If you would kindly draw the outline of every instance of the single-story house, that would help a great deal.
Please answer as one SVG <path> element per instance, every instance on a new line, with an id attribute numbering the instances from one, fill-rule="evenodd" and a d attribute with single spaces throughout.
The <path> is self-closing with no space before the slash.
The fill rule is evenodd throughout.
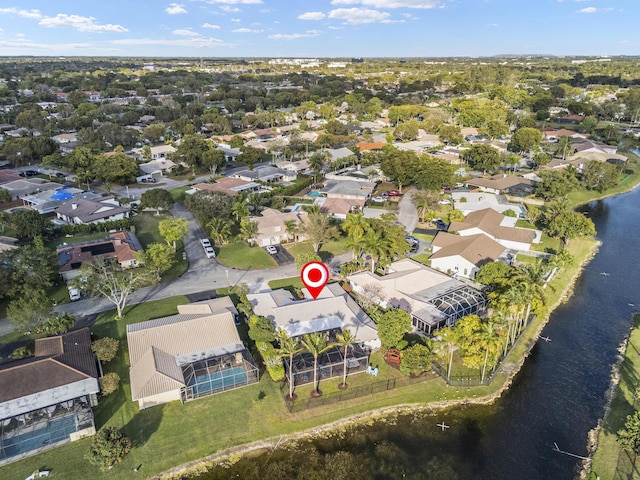
<path id="1" fill-rule="evenodd" d="M 176 151 L 175 147 L 171 145 L 158 145 L 150 147 L 150 154 L 151 160 L 158 160 L 167 158 L 168 156 Z M 141 161 L 145 160 L 144 151 L 144 147 L 142 148 L 137 148 L 132 150 L 132 154 L 136 160 Z"/>
<path id="2" fill-rule="evenodd" d="M 277 183 L 293 181 L 297 179 L 297 174 L 289 170 L 282 169 L 266 165 L 256 167 L 252 170 L 243 170 L 233 174 L 229 178 L 238 178 L 250 182 Z"/>
<path id="3" fill-rule="evenodd" d="M 354 152 L 348 148 L 343 147 L 336 149 L 330 149 L 324 150 L 328 153 L 331 162 L 343 159 L 352 156 L 357 156 Z"/>
<path id="4" fill-rule="evenodd" d="M 215 183 L 199 183 L 194 185 L 190 191 L 189 189 L 186 193 L 191 194 L 197 191 L 202 190 L 214 192 L 221 192 L 231 196 L 235 196 L 242 192 L 259 193 L 263 191 L 268 191 L 263 186 L 255 182 L 246 181 L 238 178 L 230 178 L 226 177 L 218 179 Z"/>
<path id="5" fill-rule="evenodd" d="M 499 194 L 507 194 L 511 195 L 524 196 L 532 194 L 535 189 L 535 183 L 520 176 L 502 174 L 499 174 L 488 177 L 482 177 L 471 179 L 466 182 L 468 186 L 478 188 L 490 193 Z"/>
<path id="6" fill-rule="evenodd" d="M 328 198 L 337 198 L 359 200 L 367 200 L 375 188 L 375 183 L 363 181 L 349 180 L 326 180 L 324 187 L 319 191 Z"/>
<path id="7" fill-rule="evenodd" d="M 73 199 L 95 200 L 102 198 L 100 194 L 92 192 L 85 192 L 81 189 L 69 186 L 63 186 L 52 190 L 48 190 L 28 195 L 23 196 L 22 200 L 24 204 L 29 206 L 41 214 L 48 214 L 53 212 L 58 208 L 67 202 Z"/>
<path id="8" fill-rule="evenodd" d="M 309 163 L 307 159 L 295 161 L 280 161 L 275 163 L 276 167 L 283 170 L 287 170 L 297 175 L 298 174 L 307 173 L 309 170 Z"/>
<path id="9" fill-rule="evenodd" d="M 543 138 L 551 142 L 557 142 L 562 137 L 568 137 L 572 139 L 585 139 L 586 136 L 577 132 L 571 130 L 565 129 L 547 129 L 543 131 Z"/>
<path id="10" fill-rule="evenodd" d="M 101 223 L 109 221 L 121 220 L 130 216 L 130 206 L 120 206 L 118 200 L 111 196 L 92 199 L 88 198 L 73 198 L 67 200 L 55 209 L 56 216 L 60 220 L 70 224 L 82 224 Z"/>
<path id="11" fill-rule="evenodd" d="M 224 153 L 226 162 L 234 162 L 237 156 L 241 154 L 241 150 L 238 148 L 232 148 L 226 144 L 217 144 L 216 149 L 220 150 Z"/>
<path id="12" fill-rule="evenodd" d="M 176 164 L 170 160 L 162 158 L 163 159 L 153 160 L 139 165 L 140 172 L 145 176 L 156 176 L 163 177 L 167 173 L 173 170 L 176 166 Z"/>
<path id="13" fill-rule="evenodd" d="M 355 199 L 333 198 L 319 199 L 324 200 L 321 206 L 321 211 L 338 219 L 345 220 L 348 213 L 350 213 L 356 210 L 362 210 L 365 203 L 364 199 Z"/>
<path id="14" fill-rule="evenodd" d="M 431 267 L 452 275 L 473 279 L 477 271 L 485 264 L 499 260 L 503 260 L 508 263 L 510 259 L 507 248 L 484 234 L 466 236 L 454 235 L 440 230 L 437 234 L 432 243 Z"/>
<path id="15" fill-rule="evenodd" d="M 50 138 L 59 144 L 63 144 L 73 142 L 77 142 L 77 133 L 73 132 L 74 133 L 64 133 L 56 135 Z"/>
<path id="16" fill-rule="evenodd" d="M 613 154 L 617 153 L 617 146 L 594 141 L 587 139 L 578 139 L 571 142 L 571 147 L 574 153 L 587 153 L 591 152 Z"/>
<path id="17" fill-rule="evenodd" d="M 91 347 L 91 337 L 88 327 L 52 337 L 35 339 L 35 357 L 0 364 L 0 452 L 0 466 L 43 451 L 95 434 L 95 428 L 92 407 L 97 405 L 97 395 L 100 391 L 97 361 Z"/>
<path id="18" fill-rule="evenodd" d="M 97 258 L 107 260 L 114 259 L 124 268 L 133 268 L 139 265 L 135 257 L 136 252 L 142 250 L 142 246 L 133 232 L 124 231 L 113 233 L 107 238 L 67 245 L 61 245 L 56 248 L 59 268 L 58 272 L 66 282 L 76 277 L 80 274 L 80 269 L 84 263 L 90 262 Z"/>
<path id="19" fill-rule="evenodd" d="M 293 221 L 298 229 L 305 223 L 308 215 L 306 211 L 302 210 L 287 212 L 281 212 L 272 208 L 267 208 L 261 211 L 261 216 L 252 217 L 249 219 L 256 223 L 257 228 L 255 236 L 251 239 L 253 243 L 260 246 L 277 245 L 291 240 L 296 241 L 300 241 L 304 239 L 304 235 L 299 232 L 287 233 L 286 222 Z"/>
<path id="20" fill-rule="evenodd" d="M 253 306 L 254 314 L 270 318 L 276 329 L 282 328 L 292 337 L 299 337 L 308 333 L 348 329 L 359 342 L 374 350 L 379 348 L 380 344 L 375 323 L 368 316 L 338 283 L 327 284 L 315 301 L 306 288 L 303 289 L 304 299 L 295 299 L 289 290 L 281 289 L 260 293 L 248 294 L 247 298 Z"/>
<path id="21" fill-rule="evenodd" d="M 448 232 L 456 232 L 461 236 L 468 236 L 480 234 L 485 234 L 506 248 L 517 250 L 528 251 L 532 243 L 539 243 L 541 240 L 542 232 L 535 230 L 515 227 L 518 218 L 505 216 L 490 208 L 469 213 L 462 222 L 453 222 L 449 225 Z"/>
<path id="22" fill-rule="evenodd" d="M 72 153 L 79 145 L 80 144 L 76 141 L 68 141 L 70 142 L 63 143 L 59 145 L 59 149 L 60 151 L 63 155 Z"/>
<path id="23" fill-rule="evenodd" d="M 520 215 L 526 214 L 526 210 L 521 205 L 513 204 L 507 201 L 504 196 L 494 194 L 485 192 L 457 191 L 453 191 L 451 195 L 456 209 L 461 211 L 465 216 L 472 212 L 490 208 L 500 213 L 510 210 Z"/>
<path id="24" fill-rule="evenodd" d="M 258 382 L 258 370 L 251 355 L 242 342 L 235 324 L 238 313 L 229 296 L 178 306 L 178 314 L 126 326 L 129 352 L 132 401 L 137 401 L 140 409 L 146 408 L 176 400 L 184 402 Z"/>
<path id="25" fill-rule="evenodd" d="M 369 271 L 358 272 L 348 277 L 353 292 L 364 296 L 384 308 L 401 308 L 411 314 L 413 327 L 423 333 L 430 334 L 445 326 L 452 326 L 462 317 L 472 314 L 481 314 L 487 306 L 487 300 L 481 292 L 461 281 L 410 259 L 404 259 L 392 263 L 388 266 L 385 275 L 378 275 Z"/>

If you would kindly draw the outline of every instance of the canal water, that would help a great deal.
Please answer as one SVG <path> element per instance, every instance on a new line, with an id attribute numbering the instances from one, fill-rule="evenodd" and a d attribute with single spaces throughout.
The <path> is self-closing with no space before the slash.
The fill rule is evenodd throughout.
<path id="1" fill-rule="evenodd" d="M 566 303 L 555 310 L 543 332 L 551 341 L 538 343 L 507 393 L 492 406 L 463 408 L 432 415 L 402 415 L 391 424 L 379 422 L 367 427 L 350 428 L 347 433 L 328 439 L 302 443 L 295 451 L 277 450 L 269 454 L 244 460 L 231 467 L 212 471 L 200 478 L 206 480 L 233 478 L 278 478 L 282 480 L 298 478 L 460 479 L 568 480 L 575 477 L 580 460 L 553 451 L 554 441 L 562 450 L 586 456 L 587 435 L 603 414 L 605 396 L 618 347 L 629 330 L 631 316 L 640 306 L 640 188 L 624 195 L 592 203 L 581 210 L 595 222 L 602 246 L 576 283 L 572 297 Z M 450 428 L 443 431 L 435 425 L 444 421 Z"/>

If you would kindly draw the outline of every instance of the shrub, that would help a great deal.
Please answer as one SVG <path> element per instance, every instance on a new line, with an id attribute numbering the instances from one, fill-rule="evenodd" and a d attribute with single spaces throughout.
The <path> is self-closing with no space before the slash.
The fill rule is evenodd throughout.
<path id="1" fill-rule="evenodd" d="M 504 216 L 509 217 L 517 218 L 517 216 L 516 212 L 511 209 L 504 211 L 503 214 Z"/>
<path id="2" fill-rule="evenodd" d="M 131 449 L 131 442 L 125 434 L 113 427 L 108 427 L 99 431 L 95 436 L 91 447 L 86 457 L 89 463 L 97 466 L 104 471 L 115 464 L 120 462 Z"/>
<path id="3" fill-rule="evenodd" d="M 103 396 L 107 396 L 113 393 L 119 389 L 120 385 L 120 378 L 118 374 L 114 372 L 111 372 L 104 375 L 100 380 L 101 392 Z"/>
<path id="4" fill-rule="evenodd" d="M 45 333 L 49 335 L 57 335 L 63 333 L 67 331 L 75 325 L 76 320 L 74 316 L 67 312 L 66 312 L 49 320 L 42 325 L 41 330 Z"/>
<path id="5" fill-rule="evenodd" d="M 108 363 L 116 356 L 119 346 L 119 341 L 112 338 L 107 337 L 99 339 L 92 342 L 92 349 L 96 354 L 99 360 L 104 364 Z"/>
<path id="6" fill-rule="evenodd" d="M 11 354 L 7 355 L 9 359 L 20 359 L 31 356 L 35 353 L 34 352 L 32 348 L 26 345 L 24 346 L 16 348 Z"/>

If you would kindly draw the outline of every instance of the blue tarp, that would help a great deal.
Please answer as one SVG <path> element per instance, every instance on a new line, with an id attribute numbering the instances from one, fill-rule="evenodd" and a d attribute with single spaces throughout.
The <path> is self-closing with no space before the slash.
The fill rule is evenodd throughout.
<path id="1" fill-rule="evenodd" d="M 62 200 L 60 201 L 72 199 L 74 195 L 70 193 L 62 191 L 56 191 L 56 193 L 51 196 L 52 201 L 53 200 Z"/>

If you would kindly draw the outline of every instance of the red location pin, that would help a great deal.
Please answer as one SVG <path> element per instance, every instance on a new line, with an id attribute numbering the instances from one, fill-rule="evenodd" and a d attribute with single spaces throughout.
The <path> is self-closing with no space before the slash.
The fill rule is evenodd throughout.
<path id="1" fill-rule="evenodd" d="M 301 271 L 300 277 L 302 282 L 314 299 L 316 299 L 327 283 L 329 278 L 329 269 L 321 262 L 313 261 L 304 265 Z"/>

